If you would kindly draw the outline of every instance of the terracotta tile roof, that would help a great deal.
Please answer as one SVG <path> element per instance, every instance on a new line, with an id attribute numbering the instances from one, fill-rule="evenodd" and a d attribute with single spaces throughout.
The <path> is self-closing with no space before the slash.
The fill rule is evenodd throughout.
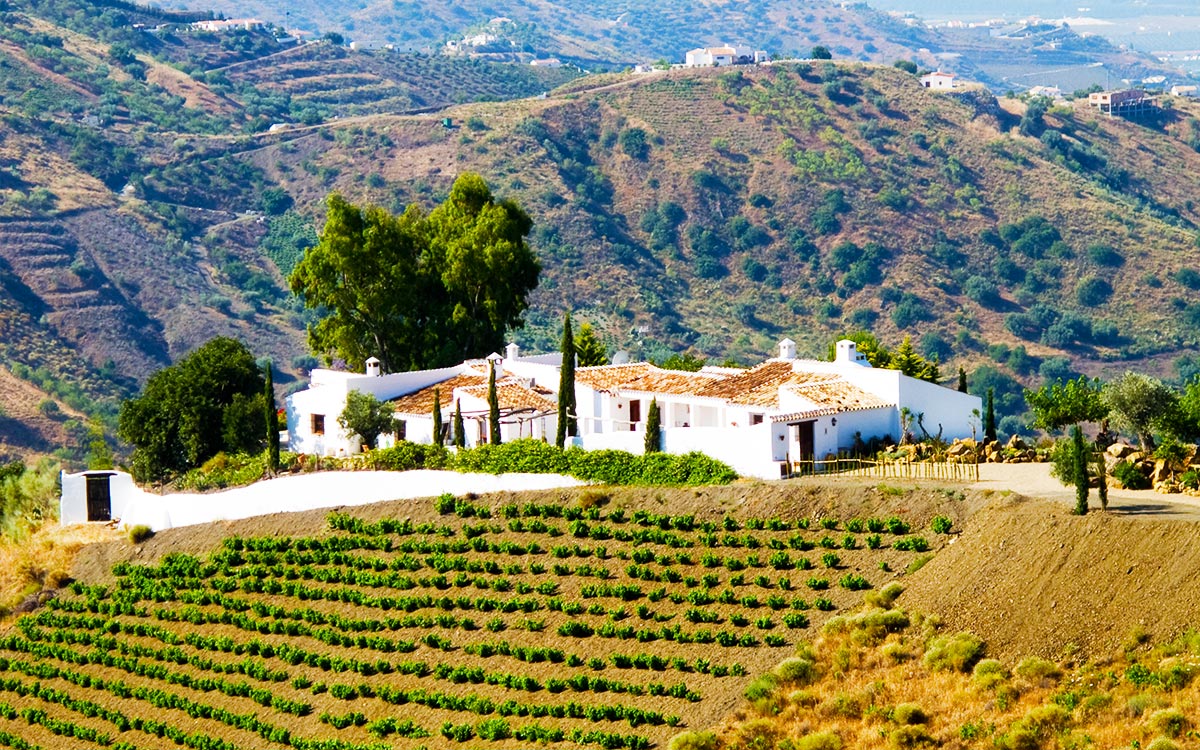
<path id="1" fill-rule="evenodd" d="M 619 390 L 626 391 L 673 395 L 688 395 L 699 396 L 700 392 L 714 383 L 726 379 L 722 374 L 668 370 L 663 370 L 655 367 L 638 377 L 622 384 Z"/>
<path id="2" fill-rule="evenodd" d="M 896 406 L 844 380 L 836 378 L 805 384 L 792 384 L 785 386 L 787 390 L 812 404 L 811 408 L 789 414 L 774 416 L 771 420 L 776 422 L 821 416 L 845 412 Z"/>
<path id="3" fill-rule="evenodd" d="M 390 401 L 398 414 L 426 415 L 432 412 L 435 391 L 440 391 L 443 409 L 453 409 L 455 391 L 487 401 L 487 375 L 468 373 L 456 376 Z M 532 409 L 540 411 L 552 411 L 557 408 L 553 392 L 539 386 L 529 386 L 525 380 L 503 375 L 497 382 L 497 399 L 502 410 L 517 410 Z"/>
<path id="4" fill-rule="evenodd" d="M 503 411 L 524 410 L 533 410 L 539 412 L 551 412 L 557 410 L 557 404 L 552 391 L 538 386 L 526 386 L 525 382 L 514 379 L 502 379 L 497 382 L 497 400 L 499 408 Z M 475 385 L 462 388 L 462 392 L 484 401 L 488 398 L 486 380 L 482 385 Z"/>
<path id="5" fill-rule="evenodd" d="M 743 405 L 769 407 L 777 407 L 779 402 L 779 389 L 785 385 L 821 382 L 836 379 L 837 375 L 826 373 L 795 372 L 791 361 L 780 361 L 776 360 L 763 363 L 748 370 L 744 370 L 711 384 L 695 394 L 704 397 L 719 398 Z"/>
<path id="6" fill-rule="evenodd" d="M 622 387 L 624 383 L 640 377 L 655 368 L 650 364 L 643 362 L 624 364 L 577 368 L 575 374 L 576 385 L 583 385 L 602 392 L 610 392 Z"/>
<path id="7" fill-rule="evenodd" d="M 398 414 L 427 415 L 432 412 L 435 391 L 440 391 L 441 402 L 443 407 L 453 407 L 453 393 L 456 388 L 473 386 L 482 384 L 486 389 L 487 377 L 475 374 L 461 374 L 406 395 L 390 400 Z"/>

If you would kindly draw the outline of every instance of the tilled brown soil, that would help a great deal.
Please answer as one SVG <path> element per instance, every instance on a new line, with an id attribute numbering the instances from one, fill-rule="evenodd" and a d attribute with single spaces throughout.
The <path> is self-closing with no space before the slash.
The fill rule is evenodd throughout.
<path id="1" fill-rule="evenodd" d="M 898 603 L 906 609 L 937 614 L 951 630 L 970 630 L 987 640 L 990 655 L 1011 659 L 1029 655 L 1082 660 L 1109 656 L 1128 642 L 1139 628 L 1160 642 L 1200 625 L 1200 522 L 1188 520 L 1155 520 L 1095 512 L 1079 518 L 1060 504 L 1013 495 L 996 501 L 971 517 L 958 538 L 908 581 L 909 587 Z"/>

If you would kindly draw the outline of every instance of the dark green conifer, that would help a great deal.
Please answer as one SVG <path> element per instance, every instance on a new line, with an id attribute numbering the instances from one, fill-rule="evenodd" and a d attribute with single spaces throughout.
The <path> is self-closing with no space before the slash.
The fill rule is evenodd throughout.
<path id="1" fill-rule="evenodd" d="M 656 399 L 652 399 L 647 414 L 646 428 L 644 441 L 645 453 L 648 454 L 661 451 L 661 422 L 660 409 L 657 403 Z"/>
<path id="2" fill-rule="evenodd" d="M 577 429 L 576 423 L 575 374 L 576 351 L 572 332 L 570 312 L 564 315 L 563 329 L 560 349 L 562 356 L 558 401 L 557 425 L 555 443 L 556 447 L 563 448 L 567 437 L 576 435 Z"/>
<path id="3" fill-rule="evenodd" d="M 489 409 L 489 442 L 493 445 L 499 445 L 501 441 L 500 417 L 496 381 L 495 366 L 494 362 L 489 362 L 489 373 L 487 397 Z"/>

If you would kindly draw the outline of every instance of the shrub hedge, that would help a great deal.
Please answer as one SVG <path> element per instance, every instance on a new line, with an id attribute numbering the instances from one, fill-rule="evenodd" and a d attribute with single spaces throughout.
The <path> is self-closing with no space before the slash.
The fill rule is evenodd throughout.
<path id="1" fill-rule="evenodd" d="M 618 485 L 692 485 L 727 484 L 738 477 L 728 465 L 697 452 L 678 455 L 659 453 L 642 456 L 618 450 L 602 450 L 588 451 L 575 447 L 564 450 L 535 439 L 522 439 L 496 445 L 484 445 L 452 453 L 440 446 L 403 442 L 391 448 L 374 451 L 371 455 L 376 467 L 389 470 L 448 469 L 462 472 L 507 473 L 556 473 L 569 475 L 587 481 Z"/>

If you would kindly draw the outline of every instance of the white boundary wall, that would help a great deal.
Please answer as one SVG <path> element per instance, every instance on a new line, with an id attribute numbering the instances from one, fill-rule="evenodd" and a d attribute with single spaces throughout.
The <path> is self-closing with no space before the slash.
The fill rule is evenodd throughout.
<path id="1" fill-rule="evenodd" d="M 418 470 L 405 472 L 321 472 L 283 477 L 221 492 L 206 494 L 185 493 L 159 495 L 138 489 L 126 473 L 120 483 L 114 482 L 112 517 L 122 528 L 145 525 L 156 531 L 171 528 L 285 512 L 294 512 L 330 507 L 363 505 L 382 501 L 436 496 L 447 492 L 458 496 L 470 493 L 534 490 L 578 486 L 585 483 L 572 477 L 552 474 L 505 474 L 499 475 L 445 471 Z M 66 525 L 86 522 L 86 490 L 83 475 L 64 475 L 61 524 Z M 122 499 L 118 505 L 118 487 Z"/>

